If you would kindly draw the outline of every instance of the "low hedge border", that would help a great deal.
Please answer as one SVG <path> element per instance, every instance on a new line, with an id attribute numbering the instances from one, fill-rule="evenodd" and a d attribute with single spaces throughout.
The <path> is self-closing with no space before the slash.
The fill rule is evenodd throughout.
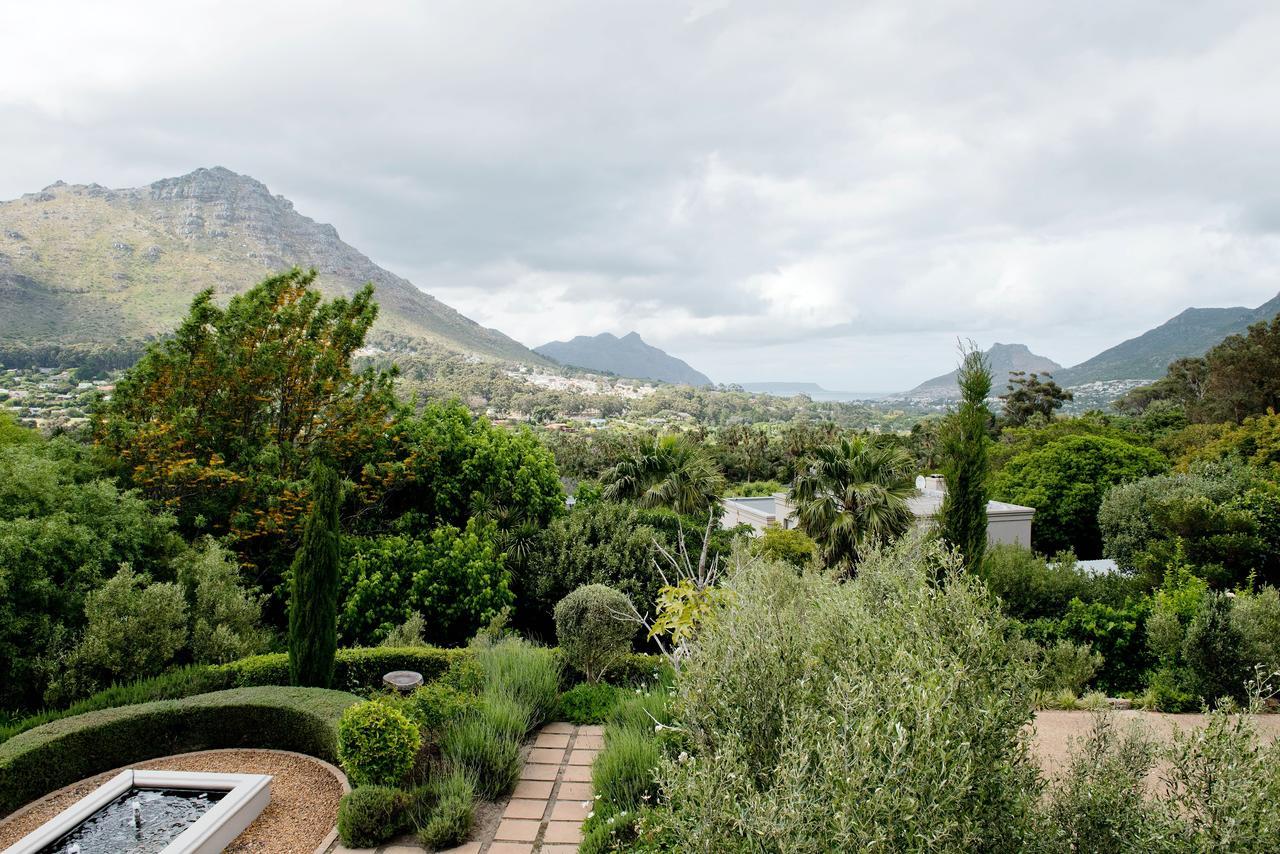
<path id="1" fill-rule="evenodd" d="M 0 744 L 20 733 L 59 719 L 94 711 L 160 700 L 177 699 L 230 688 L 290 685 L 287 653 L 276 653 L 249 657 L 221 665 L 191 665 L 133 683 L 113 686 L 77 702 L 62 710 L 46 710 L 0 727 Z M 339 649 L 336 654 L 334 688 L 356 692 L 380 689 L 382 676 L 392 670 L 412 670 L 422 673 L 426 682 L 443 674 L 454 661 L 474 655 L 469 649 L 448 649 L 429 647 L 372 647 Z"/>
<path id="2" fill-rule="evenodd" d="M 207 749 L 246 747 L 291 750 L 336 763 L 337 723 L 344 709 L 360 699 L 350 693 L 323 689 L 270 686 L 224 690 L 176 700 L 166 700 L 101 710 L 53 721 L 20 734 L 0 745 L 0 817 L 32 800 L 71 783 L 117 767 L 152 758 Z"/>

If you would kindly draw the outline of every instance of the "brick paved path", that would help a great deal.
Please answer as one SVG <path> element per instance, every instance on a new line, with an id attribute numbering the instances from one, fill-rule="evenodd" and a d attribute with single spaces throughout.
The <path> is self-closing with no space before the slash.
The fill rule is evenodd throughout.
<path id="1" fill-rule="evenodd" d="M 450 850 L 448 854 L 570 854 L 577 851 L 582 824 L 595 801 L 591 786 L 591 765 L 603 745 L 602 728 L 598 726 L 577 726 L 567 723 L 552 723 L 543 727 L 537 734 L 518 783 L 497 827 L 491 833 Z M 367 854 L 419 854 L 425 850 L 409 837 L 377 849 L 359 849 Z M 356 854 L 338 843 L 332 850 L 333 854 Z"/>

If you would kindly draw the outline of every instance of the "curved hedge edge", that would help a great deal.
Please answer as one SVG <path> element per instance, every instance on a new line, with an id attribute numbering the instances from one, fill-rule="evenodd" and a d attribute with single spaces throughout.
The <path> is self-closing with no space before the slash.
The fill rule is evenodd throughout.
<path id="1" fill-rule="evenodd" d="M 220 748 L 247 747 L 288 750 L 311 755 L 330 763 L 336 762 L 337 723 L 344 709 L 360 699 L 349 693 L 324 689 L 269 686 L 226 690 L 184 698 L 106 709 L 57 720 L 20 734 L 0 745 L 0 817 L 60 787 L 111 769 L 157 757 Z"/>

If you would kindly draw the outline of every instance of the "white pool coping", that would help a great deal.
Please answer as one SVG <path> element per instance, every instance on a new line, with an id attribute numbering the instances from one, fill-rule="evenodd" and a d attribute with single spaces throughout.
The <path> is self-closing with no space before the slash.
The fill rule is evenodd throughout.
<path id="1" fill-rule="evenodd" d="M 111 801 L 133 788 L 156 789 L 194 789 L 227 791 L 226 795 L 162 850 L 161 854 L 215 854 L 222 851 L 253 822 L 269 803 L 271 775 L 127 769 L 122 771 L 7 849 L 1 854 L 35 854 L 73 830 Z"/>

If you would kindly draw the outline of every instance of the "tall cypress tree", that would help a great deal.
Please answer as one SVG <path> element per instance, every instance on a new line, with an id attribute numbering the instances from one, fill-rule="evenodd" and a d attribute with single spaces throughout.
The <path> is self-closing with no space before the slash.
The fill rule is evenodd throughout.
<path id="1" fill-rule="evenodd" d="M 291 682 L 296 685 L 328 688 L 332 684 L 337 640 L 336 630 L 339 575 L 339 507 L 341 499 L 341 484 L 336 472 L 329 466 L 316 463 L 311 472 L 312 506 L 303 531 L 302 541 L 292 564 L 289 609 L 289 658 Z"/>
<path id="2" fill-rule="evenodd" d="M 949 417 L 943 431 L 942 450 L 942 467 L 947 489 L 941 512 L 941 537 L 963 554 L 966 566 L 972 571 L 978 571 L 987 546 L 988 460 L 988 427 L 992 416 L 986 402 L 992 388 L 992 373 L 984 354 L 971 344 L 962 350 L 962 360 L 958 372 L 958 385 L 961 392 L 961 404 Z"/>

